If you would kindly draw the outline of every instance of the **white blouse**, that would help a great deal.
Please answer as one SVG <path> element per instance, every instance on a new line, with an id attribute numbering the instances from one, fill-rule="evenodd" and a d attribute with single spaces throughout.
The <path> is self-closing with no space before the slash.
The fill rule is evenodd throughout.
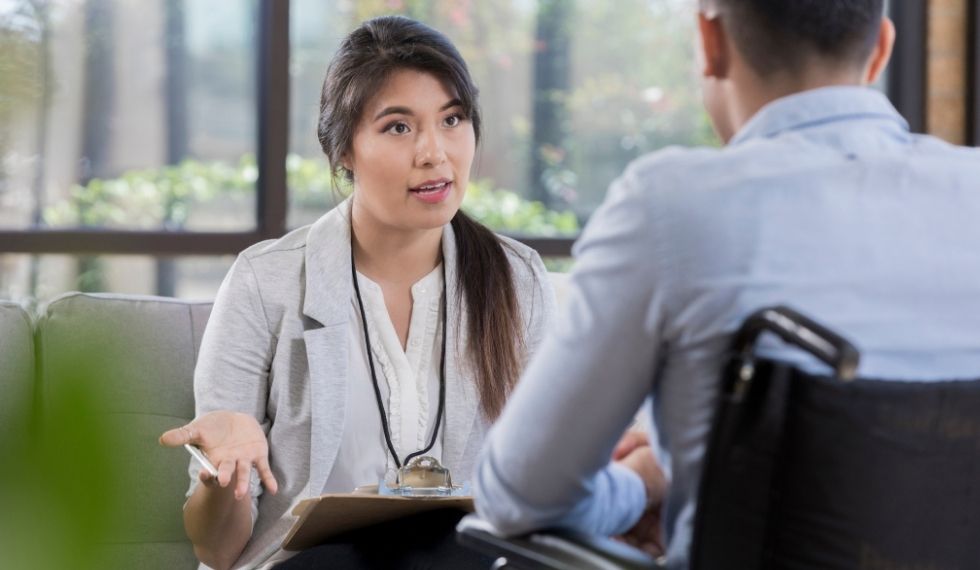
<path id="1" fill-rule="evenodd" d="M 388 421 L 391 438 L 401 462 L 409 454 L 424 448 L 430 440 L 438 407 L 442 330 L 441 301 L 444 287 L 441 264 L 411 287 L 412 307 L 406 348 L 403 349 L 387 310 L 381 287 L 358 272 L 357 276 L 368 324 L 375 369 Z M 356 295 L 352 293 L 349 324 L 348 418 L 336 461 L 323 489 L 323 493 L 347 493 L 359 486 L 377 484 L 395 464 L 385 442 L 365 345 L 361 315 Z M 441 459 L 444 424 L 433 448 L 426 454 Z"/>

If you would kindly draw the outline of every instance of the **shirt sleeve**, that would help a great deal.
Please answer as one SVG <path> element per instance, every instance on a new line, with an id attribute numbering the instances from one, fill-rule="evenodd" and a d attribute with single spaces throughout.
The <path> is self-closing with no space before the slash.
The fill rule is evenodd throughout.
<path id="1" fill-rule="evenodd" d="M 205 330 L 195 370 L 194 385 L 196 416 L 219 410 L 230 410 L 253 415 L 267 435 L 271 424 L 266 414 L 269 386 L 269 369 L 274 352 L 275 340 L 266 317 L 266 310 L 253 267 L 247 257 L 241 254 L 235 262 L 220 287 Z M 257 502 L 262 490 L 257 471 L 253 466 L 249 484 L 252 505 L 253 525 L 257 514 Z M 200 465 L 192 459 L 189 466 L 190 486 L 186 496 L 193 494 L 199 484 Z"/>
<path id="2" fill-rule="evenodd" d="M 661 303 L 655 294 L 657 250 L 648 200 L 628 173 L 612 185 L 606 201 L 594 215 L 575 249 L 576 259 L 565 306 L 528 367 L 499 421 L 491 430 L 481 456 L 474 483 L 477 512 L 504 534 L 517 534 L 545 527 L 564 527 L 602 536 L 624 533 L 636 523 L 645 508 L 645 487 L 637 474 L 610 461 L 612 449 L 651 390 L 660 337 Z"/>

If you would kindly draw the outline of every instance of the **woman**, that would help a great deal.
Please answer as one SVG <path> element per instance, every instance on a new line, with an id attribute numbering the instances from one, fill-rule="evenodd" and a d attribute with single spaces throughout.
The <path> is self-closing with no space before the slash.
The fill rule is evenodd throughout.
<path id="1" fill-rule="evenodd" d="M 220 288 L 202 344 L 195 374 L 196 420 L 161 436 L 164 445 L 198 444 L 220 471 L 215 479 L 191 463 L 192 484 L 185 510 L 185 526 L 200 561 L 215 568 L 270 566 L 290 556 L 278 547 L 294 520 L 289 511 L 302 498 L 376 483 L 411 454 L 424 450 L 450 469 L 455 481 L 468 480 L 489 422 L 497 416 L 530 351 L 537 345 L 555 304 L 539 255 L 521 244 L 495 235 L 459 211 L 481 129 L 476 88 L 458 51 L 442 34 L 404 17 L 382 17 L 365 23 L 346 38 L 329 68 L 322 90 L 318 136 L 331 167 L 354 184 L 352 196 L 311 226 L 249 248 L 240 255 Z M 431 563 L 462 567 L 477 557 L 453 549 L 451 519 L 436 514 L 410 527 L 369 529 L 344 543 L 304 552 L 290 563 L 328 557 L 332 567 L 363 565 L 383 563 L 364 554 L 363 541 L 389 545 L 383 565 L 418 563 L 413 544 L 390 545 L 404 528 L 423 528 Z"/>

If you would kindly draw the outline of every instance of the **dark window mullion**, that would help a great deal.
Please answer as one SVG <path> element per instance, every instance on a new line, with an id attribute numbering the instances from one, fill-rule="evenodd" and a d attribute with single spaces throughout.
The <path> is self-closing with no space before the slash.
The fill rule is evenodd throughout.
<path id="1" fill-rule="evenodd" d="M 970 128 L 968 143 L 980 147 L 980 3 L 972 0 L 969 5 L 968 61 L 968 116 Z"/>
<path id="2" fill-rule="evenodd" d="M 517 235 L 509 234 L 510 237 L 530 247 L 538 252 L 541 256 L 548 257 L 571 257 L 571 248 L 576 238 L 538 237 L 526 235 Z"/>
<path id="3" fill-rule="evenodd" d="M 266 237 L 258 232 L 240 232 L 234 233 L 107 230 L 87 230 L 83 229 L 57 230 L 46 229 L 41 231 L 0 230 L 0 254 L 19 253 L 48 254 L 122 254 L 171 255 L 204 255 L 233 254 Z"/>
<path id="4" fill-rule="evenodd" d="M 891 1 L 890 16 L 894 23 L 897 31 L 897 38 L 891 62 L 888 67 L 887 94 L 899 112 L 906 118 L 913 132 L 925 132 L 925 119 L 926 35 L 927 20 L 926 1 Z"/>
<path id="5" fill-rule="evenodd" d="M 265 238 L 279 237 L 286 232 L 287 203 L 287 191 L 285 162 L 288 149 L 289 101 L 289 0 L 260 0 L 258 18 L 257 89 L 257 107 L 258 115 L 257 142 L 258 179 L 256 185 L 258 233 Z"/>

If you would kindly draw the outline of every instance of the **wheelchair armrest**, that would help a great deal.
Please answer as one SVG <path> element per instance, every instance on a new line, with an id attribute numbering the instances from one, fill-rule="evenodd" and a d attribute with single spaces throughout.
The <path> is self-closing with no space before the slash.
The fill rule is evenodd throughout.
<path id="1" fill-rule="evenodd" d="M 541 531 L 517 537 L 503 537 L 496 533 L 492 526 L 475 515 L 467 515 L 457 526 L 457 539 L 459 543 L 498 560 L 494 568 L 545 568 L 557 570 L 655 570 L 663 567 L 661 563 L 639 550 L 608 538 L 592 536 L 565 530 Z"/>

